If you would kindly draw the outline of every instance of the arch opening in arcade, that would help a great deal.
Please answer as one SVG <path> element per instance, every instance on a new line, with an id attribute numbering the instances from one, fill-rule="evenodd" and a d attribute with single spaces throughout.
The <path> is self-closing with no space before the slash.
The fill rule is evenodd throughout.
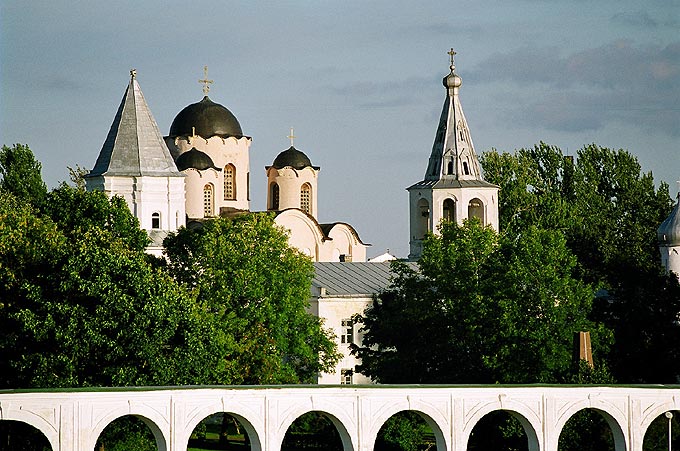
<path id="1" fill-rule="evenodd" d="M 446 446 L 444 437 L 438 425 L 429 416 L 417 411 L 409 410 L 398 412 L 387 419 L 380 429 L 377 435 L 374 447 L 375 451 L 413 450 L 446 451 Z"/>
<path id="2" fill-rule="evenodd" d="M 656 417 L 649 426 L 645 432 L 642 451 L 665 451 L 669 449 L 680 449 L 680 411 L 664 412 Z"/>
<path id="3" fill-rule="evenodd" d="M 106 426 L 97 439 L 94 451 L 125 450 L 148 451 L 165 451 L 167 447 L 162 433 L 154 423 L 144 417 L 133 415 L 125 415 L 114 420 Z"/>
<path id="4" fill-rule="evenodd" d="M 494 449 L 502 450 L 525 451 L 538 451 L 539 447 L 538 438 L 535 431 L 527 419 L 515 412 L 508 410 L 496 410 L 485 415 L 476 423 L 469 436 L 466 451 L 482 451 Z"/>
<path id="5" fill-rule="evenodd" d="M 281 446 L 281 451 L 294 451 L 313 450 L 336 451 L 352 451 L 351 441 L 347 432 L 342 424 L 333 416 L 321 411 L 312 411 L 299 416 L 289 427 L 286 433 Z"/>
<path id="6" fill-rule="evenodd" d="M 580 451 L 585 450 L 610 451 L 625 451 L 626 447 L 622 432 L 615 419 L 605 412 L 597 409 L 585 408 L 577 412 L 570 417 L 560 432 L 558 447 L 558 451 Z"/>
<path id="7" fill-rule="evenodd" d="M 253 449 L 260 449 L 259 446 L 252 446 L 253 443 L 257 443 L 257 438 L 253 427 L 244 419 L 237 415 L 225 412 L 217 412 L 206 417 L 194 428 L 188 441 L 187 450 L 240 450 L 247 451 Z"/>
<path id="8" fill-rule="evenodd" d="M 0 450 L 33 451 L 51 451 L 52 448 L 46 436 L 38 429 L 33 426 L 21 421 L 5 420 L 0 420 Z"/>

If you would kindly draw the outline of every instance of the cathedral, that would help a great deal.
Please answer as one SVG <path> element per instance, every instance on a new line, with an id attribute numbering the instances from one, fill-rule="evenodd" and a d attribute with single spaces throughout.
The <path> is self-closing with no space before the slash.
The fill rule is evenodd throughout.
<path id="1" fill-rule="evenodd" d="M 87 190 L 103 190 L 110 196 L 122 196 L 152 240 L 147 252 L 161 256 L 163 238 L 177 229 L 220 216 L 228 217 L 250 211 L 250 163 L 249 154 L 252 138 L 244 134 L 238 119 L 231 111 L 208 97 L 209 85 L 206 68 L 203 99 L 184 108 L 175 116 L 167 135 L 163 136 L 144 98 L 134 70 L 130 71 L 130 79 L 108 134 L 93 168 L 86 177 Z M 318 223 L 318 179 L 320 170 L 305 153 L 295 148 L 291 129 L 291 147 L 276 155 L 271 165 L 265 167 L 267 179 L 267 210 L 275 213 L 275 223 L 288 232 L 289 243 L 314 261 L 315 272 L 310 299 L 310 312 L 325 319 L 325 325 L 336 333 L 338 350 L 344 355 L 333 373 L 319 375 L 318 382 L 332 384 L 369 383 L 369 379 L 354 370 L 358 360 L 348 352 L 351 344 L 361 344 L 361 334 L 351 318 L 371 304 L 374 294 L 388 287 L 390 282 L 389 254 L 367 263 L 365 244 L 351 225 L 343 222 Z M 423 180 L 409 187 L 410 223 L 410 260 L 417 260 L 422 250 L 422 240 L 428 232 L 437 232 L 437 224 L 445 219 L 460 222 L 469 217 L 476 217 L 498 231 L 498 187 L 484 180 L 459 98 L 461 79 L 455 72 L 454 51 L 450 50 L 450 72 L 443 80 L 446 95 L 443 108 Z"/>
<path id="2" fill-rule="evenodd" d="M 187 106 L 177 114 L 171 125 L 167 136 L 163 136 L 145 100 L 136 77 L 136 71 L 132 70 L 129 83 L 94 167 L 86 177 L 87 188 L 101 190 L 110 195 L 121 195 L 152 240 L 149 252 L 161 256 L 163 238 L 180 227 L 218 216 L 230 216 L 250 211 L 250 168 L 249 151 L 252 138 L 244 134 L 239 122 L 232 112 L 207 97 L 210 80 L 204 79 L 204 96 L 201 101 Z M 320 167 L 314 166 L 308 156 L 294 147 L 291 141 L 291 146 L 275 157 L 271 166 L 265 168 L 268 182 L 267 209 L 276 213 L 276 223 L 289 232 L 289 243 L 314 261 L 366 261 L 366 246 L 352 226 L 344 222 L 318 223 L 318 179 Z"/>
<path id="3" fill-rule="evenodd" d="M 204 77 L 204 99 L 182 109 L 172 122 L 167 136 L 162 135 L 145 100 L 133 69 L 128 85 L 95 165 L 86 178 L 87 189 L 122 196 L 151 239 L 150 253 L 161 256 L 163 239 L 178 228 L 222 216 L 227 217 L 250 211 L 250 169 L 249 152 L 252 138 L 244 134 L 234 113 L 208 98 L 210 80 Z M 265 169 L 267 177 L 267 210 L 275 213 L 275 223 L 288 232 L 289 243 L 314 261 L 315 272 L 310 295 L 310 313 L 325 319 L 325 325 L 334 331 L 339 351 L 343 356 L 333 373 L 319 375 L 317 382 L 327 384 L 370 383 L 370 379 L 356 372 L 357 359 L 348 352 L 351 344 L 361 345 L 362 337 L 352 318 L 371 304 L 374 295 L 390 285 L 389 255 L 366 262 L 366 245 L 352 226 L 344 222 L 318 223 L 318 179 L 320 170 L 305 153 L 295 148 L 291 129 L 291 147 L 279 153 Z M 460 223 L 472 217 L 499 231 L 498 197 L 499 187 L 484 180 L 459 97 L 462 80 L 455 70 L 454 52 L 451 48 L 449 72 L 443 79 L 445 94 L 443 107 L 423 179 L 408 188 L 410 261 L 411 266 L 421 256 L 423 240 L 427 233 L 437 233 L 437 226 L 443 219 Z M 680 273 L 680 212 L 678 204 L 658 231 L 663 266 L 669 271 Z"/>

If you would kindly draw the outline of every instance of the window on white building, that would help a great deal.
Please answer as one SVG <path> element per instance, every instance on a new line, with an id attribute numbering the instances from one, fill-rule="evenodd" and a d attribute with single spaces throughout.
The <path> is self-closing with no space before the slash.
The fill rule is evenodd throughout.
<path id="1" fill-rule="evenodd" d="M 343 319 L 341 325 L 342 323 L 341 336 L 341 343 L 346 344 L 350 344 L 354 343 L 354 325 L 352 319 Z"/>
<path id="2" fill-rule="evenodd" d="M 308 182 L 302 185 L 300 193 L 300 209 L 306 213 L 311 214 L 311 186 Z"/>
<path id="3" fill-rule="evenodd" d="M 155 211 L 152 215 L 151 228 L 154 229 L 160 229 L 161 227 L 161 222 L 160 213 Z"/>
<path id="4" fill-rule="evenodd" d="M 227 164 L 224 169 L 224 200 L 236 200 L 236 171 L 235 166 L 231 164 Z"/>
<path id="5" fill-rule="evenodd" d="M 341 372 L 341 384 L 344 385 L 350 385 L 352 384 L 353 372 L 351 369 L 342 369 Z"/>
<path id="6" fill-rule="evenodd" d="M 214 216 L 214 210 L 213 205 L 214 193 L 213 184 L 206 184 L 203 191 L 204 197 L 204 217 L 210 217 Z"/>
<path id="7" fill-rule="evenodd" d="M 278 210 L 279 208 L 280 192 L 279 185 L 275 182 L 271 184 L 270 205 L 270 210 Z"/>

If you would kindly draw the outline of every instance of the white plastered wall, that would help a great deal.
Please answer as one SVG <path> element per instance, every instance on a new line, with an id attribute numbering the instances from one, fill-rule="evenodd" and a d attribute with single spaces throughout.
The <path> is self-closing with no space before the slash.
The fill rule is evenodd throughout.
<path id="1" fill-rule="evenodd" d="M 342 356 L 332 373 L 319 373 L 317 384 L 341 384 L 342 370 L 346 369 L 354 371 L 356 365 L 360 363 L 359 359 L 349 353 L 349 344 L 340 342 L 343 333 L 342 320 L 351 319 L 354 314 L 362 314 L 372 301 L 371 296 L 345 297 L 326 297 L 321 295 L 323 290 L 318 287 L 312 287 L 313 296 L 310 301 L 310 313 L 324 319 L 323 328 L 331 329 L 334 334 L 338 349 Z M 352 384 L 368 384 L 372 381 L 363 374 L 354 372 L 352 378 Z M 359 331 L 359 326 L 354 324 L 354 343 L 360 346 L 362 345 L 362 335 Z"/>
<path id="2" fill-rule="evenodd" d="M 215 213 L 219 214 L 220 208 L 228 207 L 240 210 L 250 210 L 249 187 L 249 150 L 252 140 L 248 137 L 237 138 L 233 137 L 224 138 L 217 136 L 206 139 L 199 136 L 191 137 L 166 138 L 166 142 L 175 161 L 181 154 L 194 148 L 208 155 L 220 170 L 214 183 L 215 193 Z M 193 185 L 199 182 L 195 178 L 187 181 L 187 212 L 190 218 L 203 218 L 203 187 L 205 183 L 199 187 Z M 224 169 L 227 164 L 234 165 L 236 172 L 236 199 L 224 199 Z M 201 216 L 192 216 L 199 211 Z"/>
<path id="3" fill-rule="evenodd" d="M 297 170 L 291 167 L 285 167 L 281 169 L 270 167 L 267 172 L 268 183 L 267 188 L 267 204 L 269 209 L 272 205 L 271 192 L 271 187 L 273 183 L 277 183 L 279 187 L 279 211 L 285 210 L 291 208 L 300 208 L 300 194 L 303 184 L 308 183 L 311 187 L 311 200 L 310 205 L 311 209 L 310 214 L 316 219 L 318 216 L 318 193 L 317 189 L 318 183 L 318 171 L 311 167 L 306 167 L 300 170 Z"/>
<path id="4" fill-rule="evenodd" d="M 443 204 L 446 199 L 452 199 L 455 203 L 455 216 L 457 224 L 462 224 L 464 220 L 468 218 L 468 207 L 471 200 L 478 199 L 484 204 L 484 224 L 492 227 L 495 231 L 499 231 L 498 194 L 498 187 L 490 187 L 426 189 L 410 189 L 409 194 L 409 231 L 410 253 L 409 258 L 418 258 L 422 252 L 422 243 L 423 235 L 421 231 L 426 221 L 426 230 L 437 234 L 438 226 L 444 216 Z M 419 204 L 423 198 L 429 206 L 427 219 L 422 216 Z"/>
<path id="5" fill-rule="evenodd" d="M 110 197 L 119 196 L 124 198 L 133 215 L 139 220 L 141 229 L 152 230 L 152 215 L 156 212 L 160 214 L 160 230 L 176 231 L 178 227 L 185 226 L 185 181 L 184 177 L 116 176 L 101 176 L 86 180 L 88 190 L 102 190 Z"/>

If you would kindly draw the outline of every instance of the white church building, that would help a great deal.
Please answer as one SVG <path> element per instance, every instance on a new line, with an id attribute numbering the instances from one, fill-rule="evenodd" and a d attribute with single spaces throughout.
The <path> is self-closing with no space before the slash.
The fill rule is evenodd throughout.
<path id="1" fill-rule="evenodd" d="M 173 120 L 167 137 L 161 134 L 142 93 L 134 70 L 94 167 L 86 177 L 86 188 L 123 197 L 143 229 L 147 230 L 152 242 L 148 252 L 161 256 L 163 238 L 181 227 L 220 216 L 228 217 L 250 211 L 250 149 L 252 138 L 244 134 L 238 119 L 226 108 L 207 97 L 211 80 L 203 79 L 205 97 L 201 100 L 182 109 Z M 276 213 L 275 222 L 289 233 L 289 243 L 314 261 L 315 270 L 310 301 L 310 312 L 325 319 L 324 326 L 334 331 L 339 351 L 344 355 L 332 374 L 319 374 L 318 382 L 325 384 L 370 383 L 368 378 L 356 372 L 357 359 L 348 352 L 351 344 L 361 345 L 362 335 L 352 318 L 370 305 L 375 294 L 389 287 L 391 279 L 389 264 L 390 255 L 383 255 L 370 262 L 366 261 L 366 245 L 351 225 L 343 222 L 318 223 L 318 179 L 321 167 L 314 165 L 306 154 L 295 148 L 291 129 L 291 146 L 274 157 L 271 165 L 265 167 L 267 178 L 267 210 Z M 423 239 L 427 233 L 438 233 L 437 228 L 442 220 L 461 222 L 474 216 L 495 230 L 499 230 L 498 197 L 499 187 L 484 180 L 459 97 L 462 80 L 455 71 L 454 52 L 451 48 L 449 73 L 443 80 L 445 99 L 423 180 L 408 187 L 410 260 L 415 261 L 421 256 Z M 680 208 L 677 204 L 669 217 L 658 229 L 662 263 L 667 270 L 680 274 Z"/>
<path id="2" fill-rule="evenodd" d="M 94 167 L 86 177 L 87 190 L 102 190 L 111 196 L 118 195 L 124 198 L 143 229 L 147 230 L 152 242 L 148 249 L 151 254 L 162 255 L 162 241 L 168 234 L 190 224 L 221 216 L 228 217 L 250 211 L 250 147 L 253 139 L 244 133 L 234 113 L 207 97 L 211 80 L 203 79 L 204 99 L 182 109 L 173 120 L 167 136 L 162 135 L 137 82 L 136 71 L 132 70 L 130 80 Z M 306 154 L 295 148 L 291 129 L 291 146 L 277 155 L 265 169 L 267 177 L 267 210 L 276 213 L 275 222 L 289 233 L 289 244 L 308 256 L 316 264 L 309 311 L 325 320 L 324 325 L 335 332 L 338 347 L 343 357 L 332 374 L 319 374 L 318 383 L 338 384 L 369 383 L 369 379 L 354 370 L 358 360 L 348 352 L 352 343 L 360 345 L 362 337 L 352 318 L 366 309 L 376 294 L 390 285 L 389 255 L 380 256 L 375 262 L 366 262 L 366 246 L 353 226 L 344 222 L 318 223 L 318 179 L 321 167 L 314 165 Z M 410 211 L 410 260 L 418 259 L 422 248 L 422 240 L 428 231 L 437 233 L 437 225 L 444 219 L 461 222 L 472 215 L 498 230 L 498 187 L 484 181 L 459 98 L 461 78 L 456 74 L 452 50 L 450 72 L 443 80 L 446 96 L 424 179 L 408 188 Z"/>

